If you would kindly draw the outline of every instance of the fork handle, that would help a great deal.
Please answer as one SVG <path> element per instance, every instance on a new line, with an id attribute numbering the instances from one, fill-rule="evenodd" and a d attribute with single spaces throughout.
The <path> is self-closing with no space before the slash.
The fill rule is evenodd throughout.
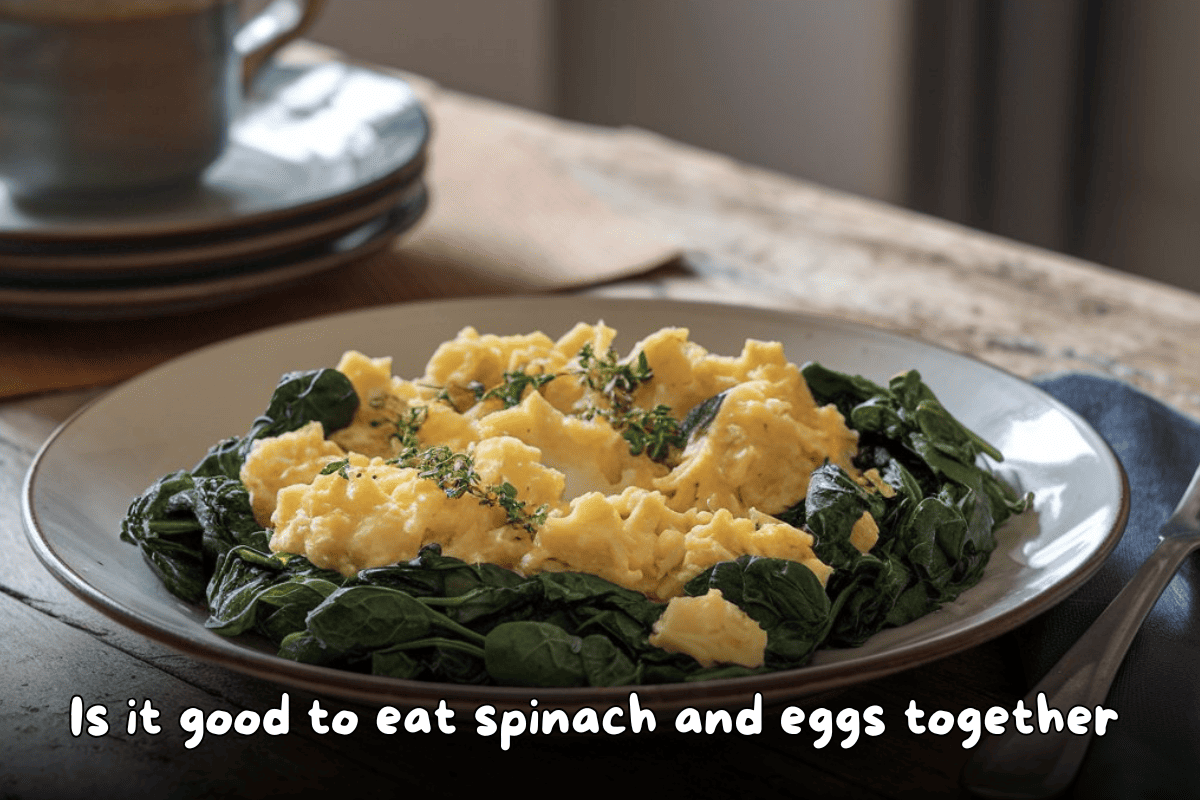
<path id="1" fill-rule="evenodd" d="M 1127 584 L 1077 642 L 1026 696 L 1025 705 L 1034 708 L 1039 694 L 1045 694 L 1045 705 L 1066 713 L 1077 705 L 1092 711 L 1105 701 L 1116 672 L 1144 619 L 1187 556 L 1200 545 L 1200 537 L 1164 538 Z M 1074 779 L 1095 731 L 1091 724 L 1086 734 L 1073 734 L 1066 730 L 1021 734 L 1013 727 L 1001 734 L 986 736 L 963 768 L 961 784 L 981 798 L 1049 798 L 1063 791 Z"/>

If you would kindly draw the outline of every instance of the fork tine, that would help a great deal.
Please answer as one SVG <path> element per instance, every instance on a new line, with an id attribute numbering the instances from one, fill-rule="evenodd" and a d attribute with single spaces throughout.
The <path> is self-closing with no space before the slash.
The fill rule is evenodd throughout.
<path id="1" fill-rule="evenodd" d="M 1175 528 L 1180 527 L 1190 531 L 1200 531 L 1200 468 L 1198 468 L 1192 477 L 1189 485 L 1169 519 L 1165 527 Z"/>

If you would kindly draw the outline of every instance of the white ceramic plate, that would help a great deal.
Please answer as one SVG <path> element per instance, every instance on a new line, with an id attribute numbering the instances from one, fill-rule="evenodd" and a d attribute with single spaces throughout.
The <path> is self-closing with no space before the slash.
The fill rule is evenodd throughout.
<path id="1" fill-rule="evenodd" d="M 485 702 L 527 707 L 530 695 L 562 707 L 627 702 L 630 688 L 528 690 L 503 687 L 470 687 L 375 677 L 290 662 L 249 640 L 224 638 L 204 628 L 205 612 L 172 598 L 146 566 L 137 548 L 118 541 L 119 524 L 132 498 L 167 471 L 190 467 L 220 438 L 244 433 L 265 404 L 282 372 L 333 365 L 346 348 L 393 357 L 396 375 L 418 376 L 436 345 L 469 324 L 484 332 L 507 334 L 539 329 L 555 337 L 579 321 L 604 321 L 619 330 L 618 348 L 625 351 L 641 337 L 662 326 L 687 326 L 694 340 L 716 353 L 736 355 L 746 338 L 781 340 L 793 362 L 812 360 L 881 381 L 906 368 L 917 368 L 950 411 L 1008 455 L 999 472 L 1016 488 L 1036 492 L 1036 509 L 1005 528 L 981 583 L 943 609 L 903 627 L 882 632 L 857 649 L 821 651 L 810 666 L 756 677 L 636 688 L 641 702 L 663 708 L 740 702 L 757 690 L 770 702 L 842 687 L 941 658 L 1002 634 L 1066 597 L 1097 569 L 1121 536 L 1128 509 L 1127 484 L 1121 467 L 1100 436 L 1071 411 L 1030 384 L 980 362 L 943 349 L 846 322 L 729 306 L 571 297 L 466 300 L 392 306 L 332 316 L 252 334 L 194 352 L 135 378 L 81 410 L 48 440 L 30 468 L 23 495 L 24 517 L 34 549 L 54 574 L 81 597 L 120 622 L 175 648 L 233 669 L 314 691 L 376 702 L 470 706 Z"/>

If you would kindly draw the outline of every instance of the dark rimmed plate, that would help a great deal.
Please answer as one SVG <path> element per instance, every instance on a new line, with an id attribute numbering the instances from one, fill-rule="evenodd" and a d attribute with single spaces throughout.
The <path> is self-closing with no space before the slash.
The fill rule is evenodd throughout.
<path id="1" fill-rule="evenodd" d="M 302 253 L 306 247 L 320 247 L 412 201 L 414 197 L 426 191 L 423 180 L 419 177 L 362 197 L 357 203 L 313 217 L 299 217 L 291 225 L 259 231 L 251 229 L 236 237 L 222 237 L 195 241 L 190 239 L 142 242 L 130 241 L 91 244 L 68 251 L 35 247 L 23 251 L 0 248 L 0 285 L 9 286 L 22 282 L 41 285 L 94 281 L 133 280 L 148 282 L 187 274 L 199 275 L 254 261 L 263 261 L 279 255 Z"/>
<path id="2" fill-rule="evenodd" d="M 661 709 L 738 704 L 760 691 L 768 704 L 844 687 L 946 657 L 1001 635 L 1065 598 L 1096 571 L 1120 538 L 1128 512 L 1128 488 L 1123 470 L 1103 439 L 1075 413 L 1031 384 L 981 362 L 932 345 L 844 321 L 740 307 L 658 301 L 604 300 L 581 297 L 488 299 L 405 304 L 325 317 L 244 336 L 196 351 L 143 374 L 93 402 L 64 423 L 40 450 L 27 476 L 21 502 L 29 538 L 40 559 L 67 587 L 118 622 L 185 653 L 235 670 L 307 690 L 375 703 L 477 707 L 482 703 L 527 708 L 529 698 L 560 707 L 619 705 L 635 690 L 642 704 Z M 782 341 L 792 361 L 813 360 L 882 381 L 902 369 L 917 368 L 952 413 L 1008 455 L 998 472 L 1017 489 L 1036 493 L 1036 509 L 1005 526 L 982 581 L 948 606 L 911 624 L 879 633 L 860 648 L 821 651 L 809 666 L 760 676 L 695 683 L 613 688 L 537 689 L 462 686 L 376 677 L 287 661 L 250 639 L 227 639 L 204 628 L 205 612 L 173 598 L 144 564 L 138 549 L 118 541 L 119 524 L 132 498 L 164 473 L 193 465 L 214 441 L 243 432 L 262 408 L 283 371 L 333 365 L 346 348 L 393 357 L 396 374 L 418 376 L 436 345 L 467 325 L 492 333 L 522 333 L 538 328 L 555 337 L 579 321 L 604 321 L 622 333 L 618 345 L 623 350 L 659 326 L 687 326 L 693 339 L 716 353 L 737 354 L 746 338 Z"/>
<path id="3" fill-rule="evenodd" d="M 106 275 L 91 279 L 43 280 L 0 280 L 0 315 L 48 319 L 110 319 L 159 316 L 227 305 L 348 264 L 378 252 L 415 225 L 428 205 L 424 183 L 417 184 L 391 207 L 350 230 L 324 241 L 241 263 L 192 266 L 154 274 Z"/>

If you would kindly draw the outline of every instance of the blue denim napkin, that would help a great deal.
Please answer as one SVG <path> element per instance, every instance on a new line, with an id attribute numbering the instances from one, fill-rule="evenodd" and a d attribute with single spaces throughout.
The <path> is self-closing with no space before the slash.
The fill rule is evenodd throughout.
<path id="1" fill-rule="evenodd" d="M 1135 640 L 1104 705 L 1120 714 L 1103 737 L 1095 737 L 1072 792 L 1078 798 L 1200 798 L 1200 571 L 1190 558 L 1156 604 Z M 1176 506 L 1200 460 L 1200 424 L 1122 382 L 1090 375 L 1068 374 L 1039 379 L 1036 384 L 1083 416 L 1108 442 L 1126 470 L 1131 488 L 1131 507 L 1125 534 L 1099 572 L 1070 598 L 1016 631 L 1031 686 L 1039 680 L 1095 619 L 1156 547 L 1159 529 Z"/>

